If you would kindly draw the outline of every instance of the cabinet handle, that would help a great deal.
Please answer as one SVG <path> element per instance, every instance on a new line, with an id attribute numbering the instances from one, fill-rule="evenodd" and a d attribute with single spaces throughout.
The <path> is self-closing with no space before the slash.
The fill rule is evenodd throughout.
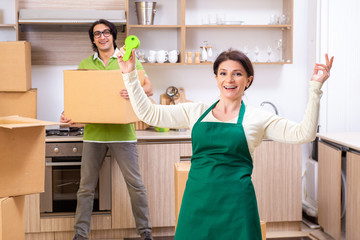
<path id="1" fill-rule="evenodd" d="M 81 166 L 81 162 L 47 162 L 46 161 L 45 166 Z"/>

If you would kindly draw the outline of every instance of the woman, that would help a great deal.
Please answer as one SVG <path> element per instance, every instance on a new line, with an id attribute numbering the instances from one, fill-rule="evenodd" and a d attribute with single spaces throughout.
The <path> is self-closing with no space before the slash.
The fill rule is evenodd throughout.
<path id="1" fill-rule="evenodd" d="M 261 231 L 256 199 L 251 177 L 253 167 L 252 160 L 252 155 L 256 147 L 266 138 L 281 142 L 298 144 L 312 141 L 315 137 L 318 120 L 319 104 L 322 93 L 320 89 L 323 83 L 328 79 L 333 60 L 326 55 L 326 64 L 316 64 L 310 83 L 309 103 L 302 122 L 298 124 L 262 110 L 246 106 L 242 100 L 243 93 L 252 84 L 254 73 L 251 62 L 244 53 L 230 49 L 220 54 L 214 62 L 213 69 L 220 93 L 220 99 L 209 107 L 202 103 L 186 103 L 168 106 L 151 104 L 141 87 L 135 72 L 135 55 L 127 62 L 121 61 L 125 49 L 121 49 L 117 59 L 123 72 L 124 81 L 133 107 L 139 118 L 148 124 L 161 127 L 180 128 L 188 127 L 192 129 L 191 133 L 193 150 L 192 162 L 179 216 L 175 240 L 227 239 L 256 240 L 261 240 Z"/>

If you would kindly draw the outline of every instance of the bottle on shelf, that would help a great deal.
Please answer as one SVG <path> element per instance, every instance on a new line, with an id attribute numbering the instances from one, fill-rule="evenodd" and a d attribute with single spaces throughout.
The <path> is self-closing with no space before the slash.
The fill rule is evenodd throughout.
<path id="1" fill-rule="evenodd" d="M 195 52 L 195 57 L 194 62 L 196 63 L 200 63 L 200 52 Z"/>
<path id="2" fill-rule="evenodd" d="M 193 62 L 192 59 L 192 52 L 188 51 L 190 52 L 187 52 L 187 63 L 192 63 Z"/>
<path id="3" fill-rule="evenodd" d="M 203 48 L 202 46 L 201 58 L 202 62 L 206 62 L 207 60 L 207 53 L 205 45 Z"/>

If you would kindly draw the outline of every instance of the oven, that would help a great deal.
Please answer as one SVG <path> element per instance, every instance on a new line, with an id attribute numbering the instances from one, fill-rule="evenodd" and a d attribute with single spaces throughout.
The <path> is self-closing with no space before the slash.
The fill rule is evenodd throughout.
<path id="1" fill-rule="evenodd" d="M 62 135 L 57 135 L 51 142 L 47 141 L 45 155 L 46 155 L 45 176 L 45 192 L 40 194 L 40 211 L 42 214 L 47 213 L 73 213 L 76 211 L 77 193 L 79 187 L 80 179 L 81 158 L 83 143 L 82 141 L 67 141 L 66 134 Z M 107 211 L 111 210 L 111 169 L 110 156 L 108 152 L 99 173 L 99 180 L 95 191 L 93 211 Z M 47 131 L 47 135 L 52 134 Z"/>

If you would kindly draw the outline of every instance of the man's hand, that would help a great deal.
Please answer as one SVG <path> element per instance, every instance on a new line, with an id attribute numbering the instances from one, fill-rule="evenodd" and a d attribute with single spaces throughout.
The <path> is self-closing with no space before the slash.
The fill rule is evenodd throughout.
<path id="1" fill-rule="evenodd" d="M 126 89 L 122 89 L 120 92 L 121 97 L 123 97 L 125 99 L 129 99 L 129 97 L 128 93 Z"/>
<path id="2" fill-rule="evenodd" d="M 64 113 L 63 111 L 60 118 L 60 122 L 63 123 L 73 124 L 75 123 L 71 121 L 71 119 L 66 118 L 65 114 Z"/>

